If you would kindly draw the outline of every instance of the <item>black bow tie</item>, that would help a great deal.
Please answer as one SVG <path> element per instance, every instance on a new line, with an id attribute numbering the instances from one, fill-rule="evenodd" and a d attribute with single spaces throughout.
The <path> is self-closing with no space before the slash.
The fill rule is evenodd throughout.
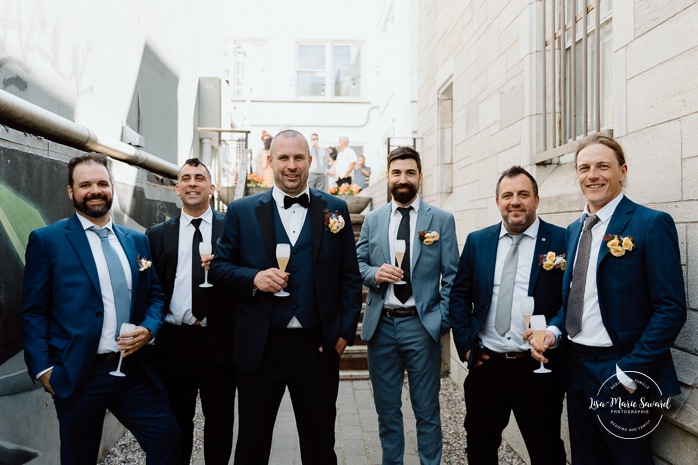
<path id="1" fill-rule="evenodd" d="M 297 197 L 291 197 L 287 195 L 284 198 L 284 208 L 287 209 L 297 203 L 304 208 L 308 208 L 309 204 L 309 196 L 305 193 Z"/>

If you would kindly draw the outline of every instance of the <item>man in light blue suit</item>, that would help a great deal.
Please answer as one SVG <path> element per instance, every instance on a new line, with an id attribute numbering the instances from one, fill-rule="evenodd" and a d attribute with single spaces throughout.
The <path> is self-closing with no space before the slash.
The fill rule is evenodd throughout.
<path id="1" fill-rule="evenodd" d="M 679 385 L 670 350 L 686 319 L 686 303 L 677 232 L 673 219 L 667 214 L 638 205 L 623 195 L 622 188 L 628 170 L 622 148 L 613 138 L 595 133 L 583 140 L 577 150 L 575 159 L 578 182 L 587 202 L 581 219 L 573 222 L 567 229 L 567 250 L 568 264 L 563 280 L 563 309 L 551 320 L 542 348 L 532 340 L 533 356 L 540 360 L 546 360 L 540 352 L 564 342 L 567 363 L 567 399 L 572 458 L 574 465 L 597 464 L 653 464 L 651 433 L 657 422 L 650 410 L 631 407 L 654 398 L 662 398 L 679 394 Z M 598 403 L 603 399 L 616 401 L 616 408 L 610 410 Z M 618 407 L 618 401 L 629 407 Z"/>
<path id="2" fill-rule="evenodd" d="M 401 398 L 405 369 L 408 374 L 412 406 L 416 417 L 419 455 L 422 465 L 439 465 L 442 453 L 442 441 L 439 405 L 441 336 L 449 329 L 448 310 L 450 289 L 457 270 L 458 248 L 453 215 L 423 202 L 417 193 L 422 180 L 421 161 L 418 152 L 408 147 L 400 147 L 389 153 L 387 178 L 393 202 L 368 214 L 363 225 L 357 247 L 360 269 L 364 284 L 369 290 L 361 337 L 368 342 L 368 363 L 378 417 L 384 465 L 403 464 L 404 438 Z M 405 241 L 404 260 L 396 266 L 396 242 Z"/>
<path id="3" fill-rule="evenodd" d="M 113 185 L 105 157 L 98 154 L 87 154 L 70 160 L 68 192 L 77 214 L 31 233 L 26 254 L 21 334 L 26 362 L 30 376 L 38 380 L 53 397 L 59 422 L 61 464 L 92 465 L 97 462 L 105 412 L 109 409 L 120 422 L 132 432 L 146 453 L 148 465 L 179 465 L 181 433 L 170 411 L 166 394 L 155 372 L 148 345 L 160 328 L 163 317 L 163 296 L 155 270 L 146 259 L 151 255 L 146 235 L 112 223 L 109 213 L 113 197 Z M 120 321 L 135 323 L 135 330 L 119 335 Z M 122 377 L 113 376 L 119 360 L 119 351 L 123 352 Z"/>

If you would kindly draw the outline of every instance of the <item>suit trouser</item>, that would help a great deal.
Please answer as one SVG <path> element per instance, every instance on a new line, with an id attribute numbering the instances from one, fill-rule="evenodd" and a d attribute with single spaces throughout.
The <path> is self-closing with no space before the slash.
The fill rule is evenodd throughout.
<path id="1" fill-rule="evenodd" d="M 383 465 L 396 465 L 404 463 L 404 434 L 402 410 L 402 392 L 405 370 L 407 370 L 411 403 L 416 419 L 418 446 L 421 464 L 426 465 L 439 465 L 442 453 L 442 440 L 439 405 L 440 375 L 440 342 L 435 341 L 426 330 L 418 316 L 392 318 L 382 315 L 373 337 L 368 343 L 368 357 L 369 371 L 379 423 L 379 433 L 382 447 Z"/>
<path id="2" fill-rule="evenodd" d="M 337 459 L 334 449 L 335 438 L 334 433 L 336 413 L 336 402 L 339 385 L 339 357 L 334 347 L 324 347 L 322 352 L 318 351 L 323 342 L 319 330 L 293 329 L 279 330 L 269 329 L 265 350 L 260 366 L 253 372 L 236 371 L 238 390 L 239 429 L 235 455 L 235 465 L 266 465 L 269 461 L 274 425 L 280 404 L 287 386 L 291 398 L 299 436 L 301 457 L 303 465 L 337 465 Z"/>
<path id="3" fill-rule="evenodd" d="M 532 371 L 539 366 L 531 357 L 511 359 L 492 356 L 480 366 L 470 368 L 464 383 L 466 414 L 464 424 L 467 435 L 467 453 L 469 465 L 496 465 L 498 461 L 498 451 L 502 437 L 502 432 L 509 422 L 512 410 L 529 453 L 532 465 L 565 465 L 565 449 L 560 434 L 561 417 L 564 394 L 560 385 L 560 373 L 539 374 Z"/>
<path id="4" fill-rule="evenodd" d="M 184 325 L 178 326 L 165 323 L 160 331 L 155 349 L 155 357 L 157 369 L 167 392 L 172 411 L 182 431 L 182 464 L 189 464 L 193 446 L 194 420 L 197 396 L 200 395 L 203 415 L 205 419 L 204 428 L 204 455 L 207 465 L 228 465 L 232 451 L 233 438 L 235 391 L 235 377 L 233 365 L 221 365 L 214 363 L 210 352 L 206 327 Z"/>
<path id="5" fill-rule="evenodd" d="M 590 408 L 590 399 L 596 399 L 601 386 L 611 386 L 606 382 L 616 371 L 615 366 L 619 357 L 614 348 L 596 348 L 570 343 L 567 346 L 568 384 L 567 403 L 572 459 L 573 465 L 622 464 L 653 464 L 651 434 L 637 439 L 622 439 L 610 433 L 602 424 L 597 415 L 605 413 L 601 410 L 595 411 Z M 641 396 L 649 396 L 640 385 L 632 396 L 621 386 L 616 386 L 610 395 L 638 401 Z M 621 424 L 622 418 L 615 417 L 616 422 Z"/>
<path id="6" fill-rule="evenodd" d="M 327 176 L 323 173 L 316 173 L 310 172 L 308 180 L 308 186 L 324 192 L 326 191 L 327 184 L 326 182 Z"/>
<path id="7" fill-rule="evenodd" d="M 126 377 L 116 377 L 108 374 L 117 368 L 117 361 L 96 361 L 92 375 L 83 389 L 66 399 L 53 399 L 58 415 L 61 445 L 60 452 L 62 465 L 93 465 L 97 462 L 105 412 L 109 410 L 125 427 L 131 431 L 145 452 L 147 465 L 181 465 L 180 448 L 181 432 L 171 412 L 165 392 L 154 384 L 138 359 L 133 355 L 124 359 L 121 370 L 125 373 Z"/>

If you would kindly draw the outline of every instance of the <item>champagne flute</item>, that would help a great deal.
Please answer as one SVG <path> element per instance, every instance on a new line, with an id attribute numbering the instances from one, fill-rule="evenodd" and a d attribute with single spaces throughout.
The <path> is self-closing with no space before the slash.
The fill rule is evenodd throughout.
<path id="1" fill-rule="evenodd" d="M 119 360 L 118 365 L 116 370 L 108 373 L 113 376 L 122 377 L 127 376 L 121 371 L 121 367 L 124 355 L 124 351 L 121 351 Z M 124 335 L 124 334 L 132 332 L 136 329 L 136 325 L 129 323 L 122 323 L 120 330 L 120 336 Z M 122 340 L 128 340 L 132 338 L 122 338 Z"/>
<path id="2" fill-rule="evenodd" d="M 401 267 L 402 261 L 403 261 L 406 248 L 405 240 L 401 240 L 397 239 L 394 244 L 394 252 L 398 267 Z M 394 283 L 396 285 L 403 285 L 407 283 L 402 279 Z"/>
<path id="3" fill-rule="evenodd" d="M 277 261 L 279 268 L 282 272 L 286 269 L 290 256 L 291 248 L 290 244 L 277 244 L 276 251 L 276 255 Z M 290 294 L 282 289 L 273 294 L 278 297 L 283 297 L 290 296 Z"/>
<path id="4" fill-rule="evenodd" d="M 212 243 L 202 242 L 199 245 L 199 252 L 202 260 L 209 258 L 212 253 Z M 205 269 L 205 279 L 204 283 L 200 284 L 199 287 L 206 288 L 213 287 L 213 285 L 208 282 L 208 269 Z"/>
<path id="5" fill-rule="evenodd" d="M 530 320 L 533 336 L 538 344 L 542 346 L 545 338 L 546 328 L 547 327 L 546 322 L 545 315 L 532 315 Z M 540 368 L 534 370 L 534 373 L 549 373 L 552 371 L 544 367 L 543 361 L 540 361 Z"/>
<path id="6" fill-rule="evenodd" d="M 534 298 L 530 296 L 525 296 L 527 297 L 523 297 L 519 300 L 520 310 L 524 319 L 525 326 L 524 330 L 529 327 L 531 317 L 534 311 Z"/>

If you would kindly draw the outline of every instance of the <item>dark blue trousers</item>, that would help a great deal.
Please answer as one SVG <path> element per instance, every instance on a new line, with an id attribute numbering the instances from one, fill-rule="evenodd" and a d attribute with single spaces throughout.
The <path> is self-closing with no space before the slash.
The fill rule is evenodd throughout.
<path id="1" fill-rule="evenodd" d="M 605 383 L 616 371 L 615 366 L 619 356 L 613 348 L 596 348 L 569 343 L 567 353 L 568 378 L 567 403 L 572 461 L 573 465 L 597 465 L 601 464 L 616 465 L 653 465 L 651 434 L 635 439 L 623 439 L 610 433 L 603 425 L 606 420 L 603 411 L 590 409 L 590 399 L 599 398 L 599 390 L 603 384 L 606 391 L 613 383 Z M 621 386 L 616 386 L 613 392 L 602 392 L 601 396 L 621 396 L 628 399 L 645 395 L 640 389 L 632 396 Z M 598 421 L 601 414 L 602 421 Z"/>
<path id="2" fill-rule="evenodd" d="M 61 465 L 93 465 L 97 463 L 105 413 L 108 409 L 125 427 L 131 431 L 145 452 L 147 465 L 181 465 L 181 432 L 170 410 L 166 394 L 163 390 L 156 386 L 135 355 L 124 359 L 122 366 L 125 377 L 114 377 L 108 373 L 116 369 L 118 361 L 96 361 L 90 380 L 81 391 L 66 399 L 53 399 L 58 415 L 61 445 L 60 449 Z"/>

